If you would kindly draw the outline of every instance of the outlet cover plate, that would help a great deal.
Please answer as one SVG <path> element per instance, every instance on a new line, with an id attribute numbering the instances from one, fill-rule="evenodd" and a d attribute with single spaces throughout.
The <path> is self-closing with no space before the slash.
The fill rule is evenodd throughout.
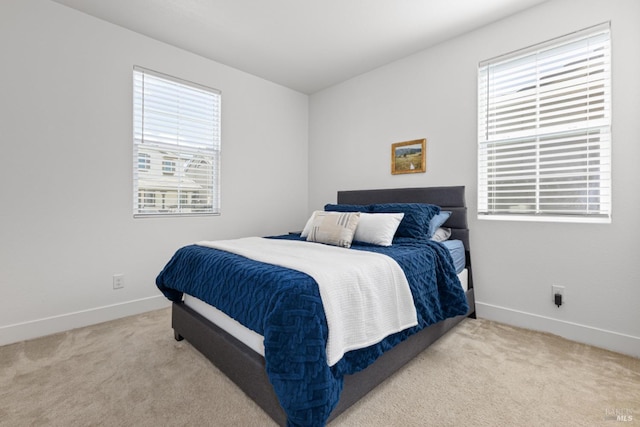
<path id="1" fill-rule="evenodd" d="M 114 275 L 113 276 L 113 289 L 120 289 L 124 288 L 124 275 L 122 274 L 116 274 Z"/>

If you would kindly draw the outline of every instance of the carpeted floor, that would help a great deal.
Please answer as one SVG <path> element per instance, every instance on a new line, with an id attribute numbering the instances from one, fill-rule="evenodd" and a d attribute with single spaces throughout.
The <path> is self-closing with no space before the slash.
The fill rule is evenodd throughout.
<path id="1" fill-rule="evenodd" d="M 480 319 L 467 319 L 461 324 L 333 422 L 330 427 L 365 426 L 597 426 L 640 425 L 640 360 L 565 340 L 552 335 L 528 331 Z M 166 309 L 34 340 L 0 347 L 0 426 L 274 426 L 272 420 L 188 343 L 174 341 L 170 323 L 170 311 Z"/>

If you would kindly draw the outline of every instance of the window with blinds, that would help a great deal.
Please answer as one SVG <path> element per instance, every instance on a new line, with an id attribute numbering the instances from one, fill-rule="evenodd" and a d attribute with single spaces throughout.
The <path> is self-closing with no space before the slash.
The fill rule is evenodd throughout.
<path id="1" fill-rule="evenodd" d="M 219 91 L 139 67 L 134 67 L 133 76 L 134 123 L 133 166 L 134 188 L 133 192 L 134 216 L 220 214 L 219 182 L 221 107 L 221 95 Z"/>
<path id="2" fill-rule="evenodd" d="M 478 128 L 478 169 L 479 177 L 478 212 L 479 218 L 519 219 L 609 222 L 611 213 L 611 104 L 610 25 L 606 23 L 539 45 L 480 63 L 478 77 Z"/>

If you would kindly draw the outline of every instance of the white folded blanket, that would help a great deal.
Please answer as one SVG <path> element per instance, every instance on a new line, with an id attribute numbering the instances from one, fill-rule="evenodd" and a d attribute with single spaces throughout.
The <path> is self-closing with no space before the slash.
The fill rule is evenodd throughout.
<path id="1" fill-rule="evenodd" d="M 408 282 L 401 268 L 394 259 L 382 254 L 349 249 L 309 242 L 249 237 L 235 240 L 215 241 L 201 241 L 196 244 L 234 253 L 254 260 L 297 270 L 306 273 L 317 282 L 324 308 L 328 326 L 327 359 L 330 367 L 338 362 L 346 352 L 375 344 L 389 335 L 417 325 L 417 316 Z"/>

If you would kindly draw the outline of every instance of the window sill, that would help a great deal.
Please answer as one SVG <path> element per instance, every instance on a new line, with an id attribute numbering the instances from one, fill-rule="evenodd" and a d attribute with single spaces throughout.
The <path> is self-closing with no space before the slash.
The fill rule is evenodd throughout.
<path id="1" fill-rule="evenodd" d="M 605 224 L 611 224 L 611 217 L 592 217 L 584 216 L 586 217 L 566 216 L 568 217 L 560 216 L 546 216 L 524 215 L 486 215 L 478 214 L 477 218 L 480 220 L 499 221 L 510 221 L 533 222 L 545 222 L 568 223 L 582 223 Z"/>

